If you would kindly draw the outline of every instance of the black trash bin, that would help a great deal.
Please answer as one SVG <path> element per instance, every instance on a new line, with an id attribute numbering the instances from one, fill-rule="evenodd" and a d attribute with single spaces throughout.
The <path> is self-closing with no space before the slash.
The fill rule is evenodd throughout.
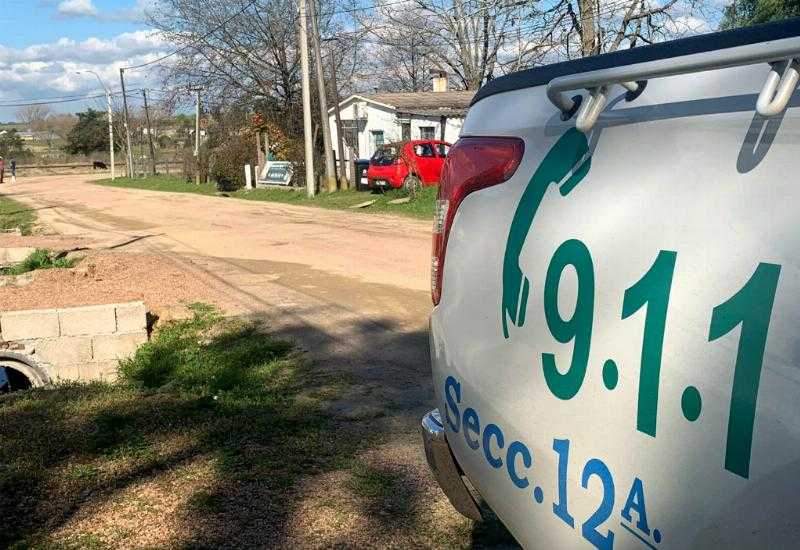
<path id="1" fill-rule="evenodd" d="M 369 189 L 367 179 L 367 171 L 369 167 L 369 160 L 363 159 L 359 159 L 354 161 L 355 166 L 356 184 L 356 189 L 359 191 L 368 191 Z"/>

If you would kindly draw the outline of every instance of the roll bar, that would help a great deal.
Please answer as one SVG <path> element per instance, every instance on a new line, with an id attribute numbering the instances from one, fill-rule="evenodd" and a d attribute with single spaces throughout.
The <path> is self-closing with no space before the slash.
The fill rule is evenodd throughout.
<path id="1" fill-rule="evenodd" d="M 646 62 L 630 65 L 614 67 L 554 78 L 547 85 L 547 97 L 562 113 L 562 120 L 569 120 L 577 111 L 576 126 L 581 132 L 589 132 L 594 125 L 607 100 L 609 89 L 615 84 L 619 84 L 628 90 L 625 98 L 630 102 L 642 92 L 647 81 L 657 78 L 768 62 L 771 67 L 756 104 L 757 113 L 765 117 L 775 116 L 785 109 L 800 80 L 800 37 L 788 38 Z M 565 96 L 564 91 L 586 89 L 589 93 L 587 97 L 576 96 L 571 98 Z"/>

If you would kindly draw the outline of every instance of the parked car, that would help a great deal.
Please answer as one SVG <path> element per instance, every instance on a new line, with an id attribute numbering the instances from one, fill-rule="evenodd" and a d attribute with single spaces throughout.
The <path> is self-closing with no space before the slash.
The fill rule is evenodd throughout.
<path id="1" fill-rule="evenodd" d="M 448 142 L 433 140 L 416 140 L 385 144 L 379 147 L 370 159 L 370 165 L 367 172 L 368 184 L 371 189 L 378 189 L 401 188 L 412 189 L 421 186 L 438 185 L 440 177 L 442 166 L 449 152 L 451 146 Z"/>
<path id="2" fill-rule="evenodd" d="M 438 409 L 423 418 L 422 431 L 428 461 L 450 501 L 466 516 L 480 518 L 482 500 L 525 548 L 667 549 L 800 548 L 800 238 L 798 231 L 800 103 L 796 89 L 800 74 L 800 18 L 782 22 L 700 36 L 541 67 L 495 79 L 478 92 L 443 169 L 435 218 L 432 272 L 431 358 Z"/>

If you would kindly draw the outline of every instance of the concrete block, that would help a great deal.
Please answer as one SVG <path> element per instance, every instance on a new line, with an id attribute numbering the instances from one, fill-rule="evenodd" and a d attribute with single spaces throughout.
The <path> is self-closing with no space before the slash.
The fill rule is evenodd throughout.
<path id="1" fill-rule="evenodd" d="M 9 247 L 5 248 L 0 248 L 0 264 L 10 264 L 19 263 L 26 259 L 29 255 L 35 251 L 35 248 L 27 247 Z"/>
<path id="2" fill-rule="evenodd" d="M 61 336 L 95 335 L 98 334 L 112 334 L 116 331 L 115 307 L 112 305 L 101 305 L 99 306 L 94 306 L 70 308 L 58 310 L 60 325 L 60 332 Z"/>
<path id="3" fill-rule="evenodd" d="M 143 333 L 132 334 L 97 335 L 93 339 L 93 358 L 95 361 L 116 360 L 127 358 L 133 355 L 139 346 L 147 341 L 147 336 Z"/>
<path id="4" fill-rule="evenodd" d="M 77 381 L 84 380 L 81 375 L 82 363 L 72 363 L 70 364 L 63 364 L 49 369 L 50 378 L 56 381 Z"/>
<path id="5" fill-rule="evenodd" d="M 100 380 L 105 381 L 113 381 L 117 379 L 118 360 L 109 360 L 107 361 L 93 361 L 85 363 L 81 365 L 81 376 L 83 380 L 90 381 Z"/>
<path id="6" fill-rule="evenodd" d="M 42 360 L 55 365 L 75 363 L 79 363 L 92 360 L 92 337 L 58 337 L 38 340 L 35 345 L 35 355 Z"/>
<path id="7" fill-rule="evenodd" d="M 140 333 L 146 331 L 146 310 L 143 302 L 132 302 L 125 304 L 120 304 L 116 305 L 116 329 L 118 333 L 126 334 L 127 333 Z"/>
<path id="8" fill-rule="evenodd" d="M 36 250 L 30 247 L 15 247 L 13 248 L 7 248 L 7 261 L 14 263 L 19 263 L 23 261 L 31 254 Z"/>
<path id="9" fill-rule="evenodd" d="M 0 314 L 0 329 L 2 329 L 2 339 L 7 341 L 14 340 L 26 340 L 38 338 L 59 337 L 59 321 L 57 309 L 51 310 L 34 310 L 7 312 Z"/>

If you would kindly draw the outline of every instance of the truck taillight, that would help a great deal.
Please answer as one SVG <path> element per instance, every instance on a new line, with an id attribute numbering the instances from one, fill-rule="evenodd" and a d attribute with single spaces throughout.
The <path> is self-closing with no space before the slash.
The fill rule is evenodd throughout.
<path id="1" fill-rule="evenodd" d="M 514 174 L 524 154 L 524 143 L 521 139 L 508 137 L 467 137 L 459 139 L 452 147 L 442 169 L 434 218 L 431 275 L 432 302 L 438 305 L 441 295 L 445 255 L 448 237 L 457 209 L 465 197 L 472 192 L 504 182 Z"/>

